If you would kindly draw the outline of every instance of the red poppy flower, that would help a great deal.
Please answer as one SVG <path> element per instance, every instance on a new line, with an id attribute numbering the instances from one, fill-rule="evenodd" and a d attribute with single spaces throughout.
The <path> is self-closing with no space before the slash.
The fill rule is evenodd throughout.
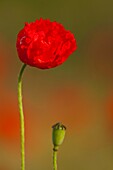
<path id="1" fill-rule="evenodd" d="M 45 19 L 45 20 L 41 18 L 42 19 L 37 20 L 34 22 L 28 24 L 27 22 L 24 27 L 19 33 L 17 37 L 17 41 L 16 45 L 18 53 L 20 60 L 26 64 L 43 69 L 46 69 L 55 67 L 63 63 L 69 56 L 71 54 L 77 49 L 76 41 L 73 34 L 69 31 L 65 30 L 65 29 L 61 24 L 56 22 L 57 21 L 52 22 L 48 19 Z"/>

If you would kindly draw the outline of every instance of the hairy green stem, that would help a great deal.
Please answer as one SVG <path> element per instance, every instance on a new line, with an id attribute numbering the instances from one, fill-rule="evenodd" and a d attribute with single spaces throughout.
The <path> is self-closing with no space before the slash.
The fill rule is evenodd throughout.
<path id="1" fill-rule="evenodd" d="M 20 118 L 20 131 L 21 135 L 20 133 L 21 137 L 21 170 L 25 170 L 25 139 L 24 124 L 24 115 L 23 110 L 22 95 L 22 77 L 24 70 L 26 66 L 26 64 L 24 64 L 21 69 L 19 74 L 18 81 L 18 102 L 19 106 Z"/>
<path id="2" fill-rule="evenodd" d="M 57 151 L 53 149 L 53 170 L 57 170 Z"/>

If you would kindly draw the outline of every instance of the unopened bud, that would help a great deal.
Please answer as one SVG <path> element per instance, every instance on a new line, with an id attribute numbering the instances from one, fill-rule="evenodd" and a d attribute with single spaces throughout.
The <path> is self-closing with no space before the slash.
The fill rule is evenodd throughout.
<path id="1" fill-rule="evenodd" d="M 56 151 L 57 151 L 59 147 L 63 142 L 65 136 L 66 128 L 63 124 L 59 123 L 56 124 L 52 126 L 53 130 L 52 135 L 52 139 L 54 147 L 53 149 Z"/>

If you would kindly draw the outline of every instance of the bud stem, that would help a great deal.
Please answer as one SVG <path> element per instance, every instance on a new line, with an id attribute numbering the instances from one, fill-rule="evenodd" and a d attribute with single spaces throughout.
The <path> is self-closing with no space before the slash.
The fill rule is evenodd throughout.
<path id="1" fill-rule="evenodd" d="M 20 133 L 21 137 L 21 170 L 25 170 L 25 139 L 24 124 L 24 115 L 23 111 L 22 96 L 22 77 L 24 70 L 26 66 L 26 64 L 24 64 L 21 69 L 19 74 L 18 81 L 18 102 L 19 106 L 20 118 L 20 131 L 21 135 Z"/>
<path id="2" fill-rule="evenodd" d="M 53 149 L 53 170 L 57 170 L 57 151 Z"/>
<path id="3" fill-rule="evenodd" d="M 61 123 L 57 123 L 51 127 L 53 128 L 52 132 L 52 137 L 53 147 L 54 145 L 53 150 L 53 170 L 57 170 L 57 154 L 59 147 L 63 142 L 65 135 L 66 127 Z"/>

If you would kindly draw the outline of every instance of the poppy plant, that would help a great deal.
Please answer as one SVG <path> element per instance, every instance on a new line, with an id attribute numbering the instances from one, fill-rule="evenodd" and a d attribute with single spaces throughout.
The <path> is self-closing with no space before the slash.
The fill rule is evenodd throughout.
<path id="1" fill-rule="evenodd" d="M 63 25 L 57 22 L 56 21 L 52 22 L 48 19 L 42 19 L 41 17 L 38 21 L 38 19 L 34 22 L 29 23 L 25 23 L 25 25 L 23 29 L 19 32 L 17 36 L 17 40 L 16 44 L 18 55 L 20 59 L 24 64 L 21 69 L 19 74 L 18 81 L 18 98 L 20 115 L 21 135 L 21 170 L 25 170 L 25 146 L 24 123 L 24 117 L 22 99 L 22 77 L 25 67 L 28 65 L 42 69 L 48 69 L 53 68 L 61 64 L 66 61 L 66 60 L 77 48 L 76 39 L 75 39 L 73 34 L 69 31 L 64 29 Z"/>

